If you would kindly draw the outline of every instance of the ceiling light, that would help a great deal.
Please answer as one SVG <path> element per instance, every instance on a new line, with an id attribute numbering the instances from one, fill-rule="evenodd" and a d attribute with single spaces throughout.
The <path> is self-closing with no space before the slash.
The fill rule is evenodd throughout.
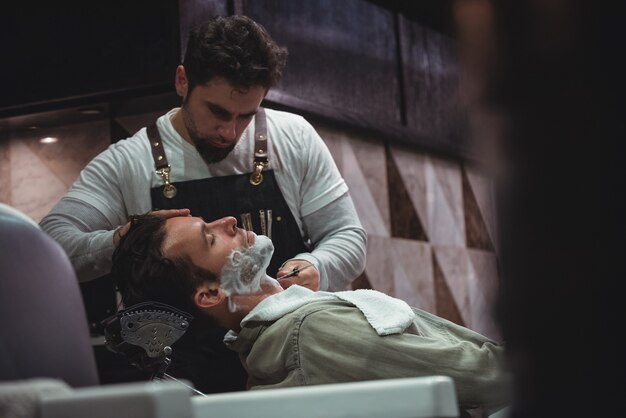
<path id="1" fill-rule="evenodd" d="M 58 138 L 54 137 L 44 137 L 39 140 L 40 143 L 45 144 L 50 144 L 58 142 Z"/>
<path id="2" fill-rule="evenodd" d="M 86 115 L 98 115 L 102 114 L 102 110 L 99 108 L 82 108 L 78 110 L 81 114 Z"/>

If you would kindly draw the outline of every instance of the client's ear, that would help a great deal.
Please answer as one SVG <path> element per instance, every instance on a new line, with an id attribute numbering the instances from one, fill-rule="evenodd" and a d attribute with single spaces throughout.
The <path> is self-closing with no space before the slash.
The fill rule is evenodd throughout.
<path id="1" fill-rule="evenodd" d="M 220 303 L 224 300 L 225 296 L 223 292 L 219 287 L 219 283 L 212 282 L 206 283 L 198 287 L 194 296 L 194 301 L 196 305 L 200 308 L 210 308 Z"/>

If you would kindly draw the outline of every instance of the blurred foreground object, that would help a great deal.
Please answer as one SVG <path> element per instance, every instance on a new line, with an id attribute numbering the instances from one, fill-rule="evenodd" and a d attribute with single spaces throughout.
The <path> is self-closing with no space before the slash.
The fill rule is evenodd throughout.
<path id="1" fill-rule="evenodd" d="M 620 55 L 626 29 L 617 5 L 582 1 L 516 1 L 457 0 L 454 9 L 463 52 L 466 80 L 465 93 L 477 128 L 472 136 L 487 154 L 499 184 L 500 253 L 503 279 L 498 311 L 512 369 L 516 377 L 516 401 L 511 410 L 510 417 L 533 417 L 624 416 L 621 394 L 626 390 L 626 369 L 617 334 L 625 325 L 619 283 L 626 277 L 624 260 L 625 172 L 626 163 L 621 146 L 626 138 L 624 111 L 624 65 Z"/>

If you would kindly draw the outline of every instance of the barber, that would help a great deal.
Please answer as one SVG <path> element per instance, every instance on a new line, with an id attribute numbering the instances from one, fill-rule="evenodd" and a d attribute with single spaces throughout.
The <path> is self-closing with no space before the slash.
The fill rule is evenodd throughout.
<path id="1" fill-rule="evenodd" d="M 192 215 L 201 216 L 208 221 L 235 214 L 241 227 L 270 237 L 277 248 L 266 273 L 277 278 L 291 274 L 279 282 L 286 288 L 295 283 L 314 290 L 342 290 L 364 270 L 366 238 L 347 188 L 325 144 L 310 124 L 298 115 L 261 108 L 261 103 L 269 90 L 280 80 L 288 51 L 276 44 L 262 26 L 245 16 L 215 17 L 191 31 L 183 63 L 175 70 L 175 89 L 183 102 L 129 138 L 113 144 L 89 163 L 67 193 L 41 222 L 42 228 L 61 244 L 68 254 L 81 281 L 96 279 L 109 273 L 112 253 L 120 237 L 128 230 L 130 215 L 157 210 L 189 209 Z M 210 343 L 203 342 L 203 354 L 178 351 L 173 360 L 172 370 L 181 369 L 180 377 L 188 377 L 201 391 L 210 392 L 244 389 L 244 378 L 233 377 L 234 381 L 221 387 L 213 387 L 200 374 L 210 374 L 212 381 L 220 381 L 219 373 L 245 376 L 236 357 L 224 349 L 219 332 Z M 208 246 L 217 238 L 209 235 L 205 237 Z"/>

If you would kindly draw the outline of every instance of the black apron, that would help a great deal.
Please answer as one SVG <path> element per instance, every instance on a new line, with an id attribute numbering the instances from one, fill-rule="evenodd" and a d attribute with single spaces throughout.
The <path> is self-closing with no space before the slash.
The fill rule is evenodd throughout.
<path id="1" fill-rule="evenodd" d="M 163 179 L 165 185 L 151 189 L 152 209 L 172 209 L 189 208 L 192 216 L 199 216 L 208 222 L 227 216 L 237 217 L 238 226 L 272 238 L 275 250 L 266 273 L 274 278 L 281 264 L 300 253 L 310 251 L 303 239 L 296 221 L 279 188 L 272 170 L 268 170 L 266 121 L 264 109 L 260 108 L 255 117 L 255 157 L 251 163 L 252 173 L 187 181 L 173 184 L 169 182 L 169 167 L 156 124 L 147 128 L 157 172 Z M 200 336 L 189 333 L 173 346 L 174 352 L 169 373 L 176 377 L 190 379 L 199 391 L 210 393 L 245 389 L 246 376 L 237 353 L 226 348 L 222 341 L 226 330 L 218 329 L 207 335 Z"/>

